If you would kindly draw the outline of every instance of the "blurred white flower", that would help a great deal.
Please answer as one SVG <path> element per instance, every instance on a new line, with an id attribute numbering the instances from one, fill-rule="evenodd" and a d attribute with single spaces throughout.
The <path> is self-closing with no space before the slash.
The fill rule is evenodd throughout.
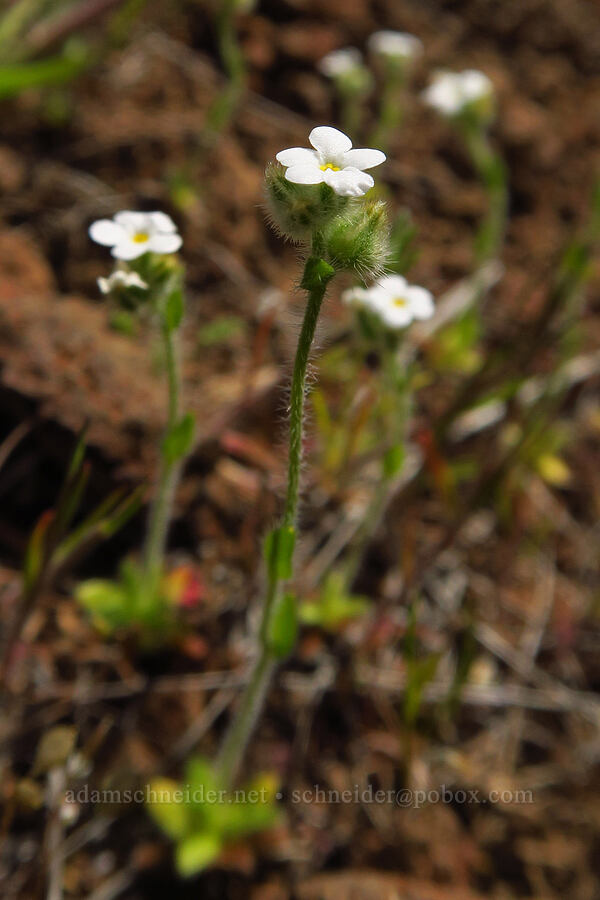
<path id="1" fill-rule="evenodd" d="M 388 30 L 384 30 L 373 33 L 368 40 L 368 48 L 373 54 L 407 61 L 421 55 L 423 51 L 423 45 L 421 40 L 415 36 L 407 33 L 399 32 Z"/>
<path id="2" fill-rule="evenodd" d="M 107 278 L 100 277 L 96 280 L 101 293 L 108 294 L 116 288 L 136 288 L 144 290 L 148 288 L 147 283 L 134 271 L 116 270 Z"/>
<path id="3" fill-rule="evenodd" d="M 432 294 L 423 287 L 408 284 L 405 278 L 398 275 L 388 275 L 381 278 L 369 288 L 354 288 L 344 292 L 342 300 L 349 305 L 360 306 L 377 314 L 388 328 L 401 329 L 406 327 L 414 320 L 426 320 L 434 314 L 434 303 Z"/>
<path id="4" fill-rule="evenodd" d="M 362 66 L 362 55 L 358 49 L 350 47 L 332 51 L 324 56 L 318 64 L 318 69 L 326 76 L 332 78 L 337 78 L 342 77 L 358 68 Z"/>
<path id="5" fill-rule="evenodd" d="M 314 184 L 325 183 L 341 196 L 352 197 L 362 197 L 374 184 L 374 179 L 363 170 L 372 168 L 384 162 L 386 158 L 384 152 L 374 149 L 352 149 L 352 143 L 349 137 L 337 129 L 327 126 L 320 126 L 313 129 L 308 138 L 314 149 L 302 148 L 291 148 L 279 152 L 275 158 L 287 169 L 285 176 L 288 181 L 300 184 Z"/>
<path id="6" fill-rule="evenodd" d="M 434 74 L 431 85 L 423 92 L 425 102 L 444 115 L 454 116 L 462 112 L 466 107 L 479 101 L 493 96 L 493 86 L 491 80 L 482 72 L 470 69 L 459 73 L 440 71 Z"/>
<path id="7" fill-rule="evenodd" d="M 101 245 L 111 247 L 113 257 L 124 260 L 132 260 L 148 252 L 167 254 L 176 252 L 181 246 L 182 240 L 169 216 L 162 212 L 152 212 L 148 213 L 128 211 L 123 211 L 116 214 L 112 220 L 106 219 L 98 220 L 91 225 L 89 231 L 90 237 Z"/>

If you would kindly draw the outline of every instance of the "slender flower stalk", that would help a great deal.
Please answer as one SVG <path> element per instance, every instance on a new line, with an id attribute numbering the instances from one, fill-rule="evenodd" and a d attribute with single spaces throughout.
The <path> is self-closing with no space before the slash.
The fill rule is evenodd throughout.
<path id="1" fill-rule="evenodd" d="M 463 124 L 462 132 L 474 166 L 486 190 L 488 205 L 487 213 L 479 229 L 476 240 L 477 263 L 481 264 L 500 255 L 505 236 L 508 208 L 508 194 L 506 173 L 503 160 L 492 146 L 485 128 L 481 127 L 480 123 L 468 120 Z"/>
<path id="2" fill-rule="evenodd" d="M 150 584 L 156 586 L 162 573 L 169 525 L 171 519 L 174 497 L 181 469 L 181 460 L 172 460 L 161 453 L 157 490 L 150 512 L 144 552 L 144 565 Z M 161 328 L 161 336 L 163 344 L 168 387 L 168 409 L 166 429 L 167 434 L 171 433 L 176 426 L 179 414 L 181 388 L 177 333 L 163 324 Z"/>
<path id="3" fill-rule="evenodd" d="M 287 487 L 284 511 L 280 527 L 273 532 L 268 562 L 268 580 L 259 633 L 260 646 L 248 684 L 240 701 L 239 708 L 222 745 L 219 761 L 219 773 L 223 784 L 229 788 L 234 782 L 250 736 L 264 702 L 266 692 L 279 655 L 273 648 L 271 640 L 271 628 L 274 611 L 280 601 L 283 585 L 291 573 L 299 493 L 303 438 L 307 367 L 319 315 L 328 284 L 335 270 L 321 258 L 312 255 L 306 262 L 302 284 L 307 293 L 307 303 L 295 357 L 290 398 L 289 450 Z"/>
<path id="4" fill-rule="evenodd" d="M 322 74 L 332 80 L 340 105 L 340 117 L 344 131 L 354 134 L 360 133 L 365 111 L 365 101 L 374 86 L 373 77 L 370 71 L 364 64 L 362 54 L 355 48 L 349 47 L 330 52 L 320 60 L 318 67 Z"/>
<path id="5" fill-rule="evenodd" d="M 400 32 L 381 31 L 371 35 L 368 45 L 377 67 L 381 72 L 382 84 L 377 121 L 371 140 L 375 145 L 387 149 L 394 133 L 400 126 L 404 117 L 405 95 L 406 87 L 412 64 L 423 52 L 423 44 L 416 36 Z"/>

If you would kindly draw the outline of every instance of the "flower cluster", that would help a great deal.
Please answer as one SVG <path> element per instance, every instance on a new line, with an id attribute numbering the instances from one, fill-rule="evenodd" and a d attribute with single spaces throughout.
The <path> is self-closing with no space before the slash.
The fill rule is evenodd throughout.
<path id="1" fill-rule="evenodd" d="M 182 240 L 173 221 L 165 213 L 157 211 L 148 213 L 129 211 L 123 211 L 116 214 L 112 220 L 106 219 L 98 220 L 91 225 L 89 231 L 90 237 L 97 243 L 111 248 L 112 257 L 130 262 L 148 252 L 159 254 L 168 254 L 176 252 L 182 246 Z"/>
<path id="2" fill-rule="evenodd" d="M 108 295 L 112 292 L 121 288 L 126 290 L 131 288 L 135 288 L 139 290 L 148 290 L 148 285 L 136 272 L 117 269 L 108 278 L 100 277 L 97 280 L 98 286 L 102 294 Z"/>
<path id="3" fill-rule="evenodd" d="M 329 126 L 319 126 L 310 131 L 309 140 L 314 149 L 302 148 L 291 148 L 279 152 L 275 158 L 286 168 L 285 178 L 292 183 L 310 185 L 325 183 L 337 194 L 344 197 L 362 197 L 374 184 L 374 179 L 364 171 L 379 165 L 387 159 L 383 152 L 375 149 L 352 149 L 352 140 L 341 131 Z"/>
<path id="4" fill-rule="evenodd" d="M 414 320 L 426 320 L 434 314 L 434 304 L 432 295 L 426 288 L 408 284 L 405 278 L 398 275 L 388 275 L 381 278 L 373 285 L 367 289 L 357 287 L 344 292 L 342 299 L 347 304 L 360 307 L 376 314 L 389 329 L 396 330 L 405 328 Z"/>
<path id="5" fill-rule="evenodd" d="M 425 102 L 445 116 L 452 117 L 459 115 L 467 109 L 483 101 L 490 101 L 493 96 L 493 85 L 489 78 L 483 73 L 477 70 L 470 69 L 459 73 L 440 71 L 434 75 L 432 82 L 423 95 Z"/>

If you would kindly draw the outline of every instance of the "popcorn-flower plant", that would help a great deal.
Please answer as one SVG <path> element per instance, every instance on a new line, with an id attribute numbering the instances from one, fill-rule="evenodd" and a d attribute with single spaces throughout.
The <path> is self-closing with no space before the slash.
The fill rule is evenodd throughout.
<path id="1" fill-rule="evenodd" d="M 341 271 L 375 275 L 382 271 L 388 251 L 388 228 L 384 204 L 363 198 L 375 181 L 364 171 L 382 164 L 386 156 L 377 149 L 352 149 L 351 139 L 335 128 L 320 125 L 309 134 L 313 149 L 293 148 L 277 153 L 277 163 L 268 166 L 266 172 L 266 195 L 272 219 L 284 236 L 302 245 L 307 255 L 300 284 L 306 295 L 306 304 L 295 357 L 289 404 L 289 453 L 286 495 L 279 525 L 268 535 L 265 544 L 267 586 L 262 608 L 258 650 L 248 682 L 223 743 L 218 762 L 219 779 L 229 787 L 234 781 L 249 738 L 262 707 L 268 686 L 277 663 L 291 652 L 295 644 L 298 624 L 298 603 L 286 586 L 292 575 L 299 495 L 308 362 L 320 312 L 329 283 Z"/>
<path id="2" fill-rule="evenodd" d="M 90 237 L 102 246 L 110 247 L 112 256 L 120 262 L 108 277 L 99 279 L 100 291 L 133 308 L 142 305 L 151 312 L 161 334 L 165 366 L 168 398 L 167 426 L 161 445 L 157 484 L 150 512 L 142 562 L 138 564 L 130 560 L 122 566 L 119 582 L 97 581 L 81 583 L 77 591 L 79 599 L 106 628 L 124 627 L 129 623 L 147 632 L 162 632 L 166 639 L 176 628 L 163 629 L 160 623 L 173 620 L 172 605 L 165 589 L 164 557 L 175 492 L 183 462 L 193 443 L 194 421 L 191 413 L 181 414 L 181 386 L 178 357 L 178 332 L 184 316 L 183 265 L 173 254 L 182 246 L 182 240 L 172 219 L 163 212 L 121 211 L 111 219 L 101 219 L 89 226 Z"/>

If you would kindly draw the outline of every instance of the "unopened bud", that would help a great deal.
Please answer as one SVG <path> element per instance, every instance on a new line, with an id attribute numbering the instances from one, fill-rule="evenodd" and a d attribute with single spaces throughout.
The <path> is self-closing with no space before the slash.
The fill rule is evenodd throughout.
<path id="1" fill-rule="evenodd" d="M 274 225 L 281 233 L 293 241 L 298 242 L 309 240 L 316 231 L 323 231 L 332 220 L 346 209 L 349 204 L 349 199 L 339 195 L 324 183 L 310 185 L 293 183 L 286 179 L 284 167 L 276 163 L 268 164 L 265 174 L 265 190 L 269 214 Z"/>
<path id="2" fill-rule="evenodd" d="M 363 203 L 351 203 L 344 214 L 336 219 L 324 235 L 325 255 L 337 271 L 346 270 L 355 272 L 365 279 L 381 274 L 389 253 L 389 227 L 385 203 L 381 201 L 368 201 Z"/>

